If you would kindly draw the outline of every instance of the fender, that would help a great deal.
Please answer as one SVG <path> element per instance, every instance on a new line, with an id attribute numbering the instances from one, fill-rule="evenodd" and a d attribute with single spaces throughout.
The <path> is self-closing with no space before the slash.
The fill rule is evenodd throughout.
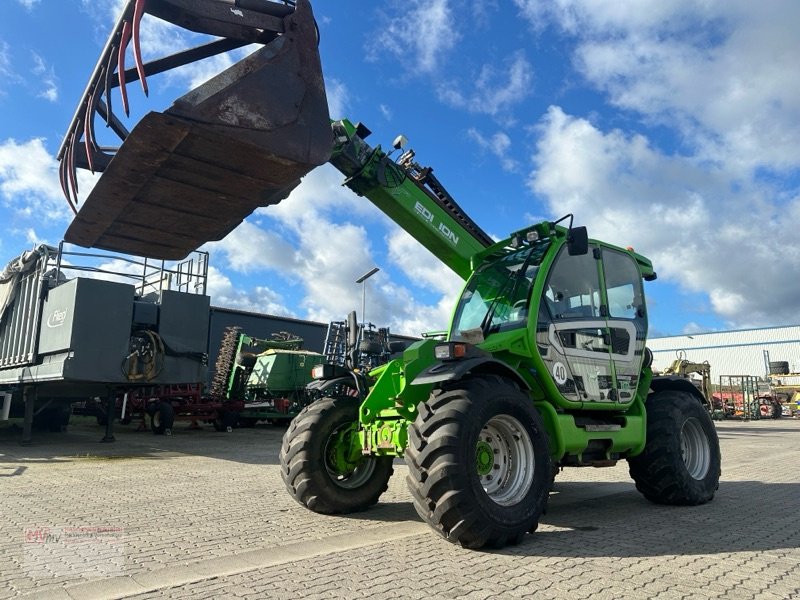
<path id="1" fill-rule="evenodd" d="M 666 376 L 656 376 L 651 380 L 650 387 L 656 393 L 669 390 L 681 391 L 690 394 L 704 405 L 708 405 L 708 400 L 706 400 L 697 388 L 688 380 L 680 376 L 668 375 Z"/>
<path id="2" fill-rule="evenodd" d="M 484 356 L 480 356 L 461 360 L 439 361 L 421 372 L 411 383 L 415 385 L 428 384 L 459 380 L 468 373 L 489 373 L 502 376 L 512 380 L 519 385 L 521 389 L 526 390 L 530 389 L 528 384 L 519 375 L 516 371 L 503 362 L 493 358 Z"/>
<path id="3" fill-rule="evenodd" d="M 363 398 L 366 394 L 366 385 L 354 372 L 347 375 L 341 376 L 330 379 L 321 379 L 310 382 L 306 385 L 306 390 L 318 393 L 322 395 L 329 390 L 340 390 L 343 388 L 348 388 L 354 391 L 358 397 Z"/>

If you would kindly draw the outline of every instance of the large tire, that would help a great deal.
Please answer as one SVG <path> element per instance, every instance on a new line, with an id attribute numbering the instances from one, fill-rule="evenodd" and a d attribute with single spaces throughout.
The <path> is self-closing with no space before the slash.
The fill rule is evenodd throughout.
<path id="1" fill-rule="evenodd" d="M 790 373 L 789 365 L 789 361 L 769 361 L 769 368 L 770 374 L 777 375 L 785 375 Z"/>
<path id="2" fill-rule="evenodd" d="M 649 395 L 646 402 L 647 424 L 647 439 L 644 451 L 638 456 L 628 459 L 630 474 L 636 484 L 636 488 L 649 500 L 655 503 L 673 505 L 699 505 L 710 501 L 718 488 L 721 471 L 721 457 L 718 438 L 713 422 L 701 402 L 691 395 L 681 391 L 668 390 Z"/>
<path id="3" fill-rule="evenodd" d="M 337 464 L 336 456 L 337 440 L 341 447 L 348 445 L 349 436 L 357 435 L 359 400 L 354 398 L 326 398 L 317 400 L 303 409 L 292 421 L 283 437 L 279 458 L 282 478 L 291 496 L 298 502 L 315 512 L 325 514 L 345 514 L 363 510 L 377 503 L 380 496 L 388 487 L 388 482 L 393 472 L 392 457 L 362 457 L 344 467 L 340 456 Z"/>
<path id="4" fill-rule="evenodd" d="M 467 548 L 496 547 L 519 543 L 525 534 L 535 530 L 548 498 L 553 474 L 546 433 L 540 416 L 529 397 L 504 378 L 490 376 L 464 380 L 434 391 L 427 402 L 420 404 L 418 416 L 408 430 L 409 438 L 405 459 L 409 469 L 408 482 L 415 508 L 422 519 L 447 540 Z"/>
<path id="5" fill-rule="evenodd" d="M 771 405 L 771 417 L 774 419 L 778 419 L 782 417 L 783 412 L 781 403 L 775 400 Z"/>
<path id="6" fill-rule="evenodd" d="M 156 409 L 151 415 L 151 429 L 153 433 L 157 435 L 168 434 L 173 427 L 175 418 L 174 409 L 171 403 L 167 402 L 162 402 L 157 405 Z"/>
<path id="7" fill-rule="evenodd" d="M 54 433 L 58 433 L 66 431 L 71 415 L 71 405 L 66 405 L 54 404 L 44 409 L 35 417 L 33 425 L 38 429 L 48 431 Z"/>
<path id="8" fill-rule="evenodd" d="M 238 423 L 239 417 L 237 412 L 230 411 L 226 411 L 218 414 L 212 423 L 215 431 L 231 433 Z"/>

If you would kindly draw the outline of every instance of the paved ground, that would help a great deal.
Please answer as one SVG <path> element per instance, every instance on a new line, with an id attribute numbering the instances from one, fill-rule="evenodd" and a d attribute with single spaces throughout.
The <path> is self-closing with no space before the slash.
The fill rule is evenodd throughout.
<path id="1" fill-rule="evenodd" d="M 568 470 L 560 475 L 539 530 L 517 547 L 491 552 L 467 551 L 439 539 L 417 518 L 405 490 L 403 465 L 398 463 L 388 492 L 376 508 L 354 517 L 326 517 L 313 514 L 293 502 L 283 488 L 276 462 L 282 429 L 268 426 L 228 434 L 179 428 L 168 438 L 118 427 L 115 444 L 100 444 L 101 430 L 85 421 L 64 434 L 40 434 L 34 446 L 20 447 L 18 431 L 0 429 L 0 599 L 23 595 L 46 598 L 375 598 L 695 598 L 800 599 L 800 420 L 725 422 L 718 425 L 723 451 L 723 479 L 716 500 L 702 507 L 680 508 L 652 506 L 635 491 L 623 463 L 615 468 Z"/>

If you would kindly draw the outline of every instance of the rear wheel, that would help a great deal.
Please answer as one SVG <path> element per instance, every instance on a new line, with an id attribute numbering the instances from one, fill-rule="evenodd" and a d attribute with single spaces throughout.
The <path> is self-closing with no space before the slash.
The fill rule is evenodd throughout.
<path id="1" fill-rule="evenodd" d="M 407 481 L 418 515 L 449 541 L 471 548 L 487 546 L 498 547 L 518 543 L 526 532 L 535 530 L 548 498 L 553 472 L 543 423 L 530 398 L 511 383 L 499 377 L 483 377 L 461 381 L 434 392 L 426 403 L 421 404 L 417 418 L 409 428 L 409 440 L 405 455 L 409 471 Z"/>
<path id="2" fill-rule="evenodd" d="M 670 390 L 650 395 L 647 400 L 647 440 L 644 452 L 637 456 L 629 459 L 629 470 L 638 490 L 649 500 L 656 503 L 675 505 L 698 505 L 710 501 L 718 488 L 721 469 L 721 457 L 718 438 L 713 422 L 701 403 L 691 395 L 683 392 Z"/>
<path id="3" fill-rule="evenodd" d="M 393 470 L 391 457 L 361 456 L 357 442 L 359 401 L 354 398 L 321 398 L 303 409 L 293 420 L 284 435 L 280 453 L 281 474 L 288 491 L 296 501 L 315 512 L 326 514 L 344 514 L 363 510 L 375 504 L 386 489 Z"/>

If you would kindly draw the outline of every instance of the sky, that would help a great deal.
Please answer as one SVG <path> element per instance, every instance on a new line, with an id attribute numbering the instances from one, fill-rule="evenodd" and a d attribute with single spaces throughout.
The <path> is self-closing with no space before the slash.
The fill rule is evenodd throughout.
<path id="1" fill-rule="evenodd" d="M 464 210 L 497 240 L 527 225 L 573 213 L 577 225 L 587 225 L 591 237 L 634 249 L 652 259 L 659 279 L 646 285 L 651 337 L 800 323 L 800 68 L 799 3 L 793 0 L 390 0 L 373 3 L 317 0 L 313 5 L 321 34 L 320 51 L 332 117 L 361 121 L 374 132 L 368 142 L 388 147 L 399 133 L 407 136 L 420 164 L 430 166 Z M 276 206 L 258 210 L 224 240 L 203 246 L 210 254 L 209 292 L 214 305 L 320 321 L 341 320 L 351 309 L 361 309 L 363 287 L 354 281 L 376 265 L 381 270 L 367 282 L 366 319 L 401 334 L 445 329 L 462 282 L 367 200 L 340 186 L 344 177 L 328 164 L 310 173 L 291 196 Z M 38 243 L 58 244 L 71 218 L 58 183 L 55 154 L 122 3 L 118 0 L 0 0 L 0 266 Z M 242 50 L 150 79 L 150 99 L 131 88 L 131 127 L 148 110 L 163 110 L 182 94 L 245 55 Z M 146 60 L 195 44 L 197 37 L 145 16 L 142 39 Z M 82 176 L 82 195 L 93 183 Z"/>

